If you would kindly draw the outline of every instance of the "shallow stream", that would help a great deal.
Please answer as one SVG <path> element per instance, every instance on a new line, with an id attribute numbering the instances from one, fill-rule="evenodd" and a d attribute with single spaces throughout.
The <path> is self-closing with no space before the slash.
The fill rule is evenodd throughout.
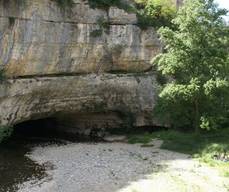
<path id="1" fill-rule="evenodd" d="M 41 142 L 39 140 L 35 139 L 17 138 L 12 138 L 6 142 L 1 144 L 0 147 L 0 192 L 13 192 L 18 190 L 18 186 L 23 183 L 30 180 L 35 178 L 37 179 L 41 179 L 47 176 L 45 172 L 45 166 L 39 165 L 26 156 L 27 153 L 29 153 L 32 147 L 37 145 Z"/>

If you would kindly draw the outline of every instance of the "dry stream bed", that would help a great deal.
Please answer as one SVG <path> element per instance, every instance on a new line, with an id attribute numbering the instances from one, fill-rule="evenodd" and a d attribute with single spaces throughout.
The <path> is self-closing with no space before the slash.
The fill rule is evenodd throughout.
<path id="1" fill-rule="evenodd" d="M 217 171 L 213 169 L 203 165 L 192 159 L 187 155 L 160 149 L 161 141 L 155 140 L 148 146 L 142 146 L 139 144 L 130 144 L 123 142 L 113 142 L 109 143 L 101 142 L 82 142 L 78 143 L 74 142 L 30 142 L 10 143 L 0 148 L 0 168 L 1 172 L 0 179 L 0 192 L 71 192 L 228 192 L 227 184 L 227 180 L 219 175 Z"/>

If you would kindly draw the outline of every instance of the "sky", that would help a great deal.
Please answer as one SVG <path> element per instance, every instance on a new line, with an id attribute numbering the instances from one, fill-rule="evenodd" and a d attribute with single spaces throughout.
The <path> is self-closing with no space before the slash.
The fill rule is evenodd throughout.
<path id="1" fill-rule="evenodd" d="M 215 0 L 216 3 L 218 3 L 220 8 L 225 8 L 229 11 L 229 0 Z M 227 18 L 226 16 L 225 18 L 228 22 L 229 20 L 229 12 Z"/>
<path id="2" fill-rule="evenodd" d="M 218 3 L 220 7 L 225 8 L 229 10 L 229 0 L 216 0 L 214 1 Z"/>

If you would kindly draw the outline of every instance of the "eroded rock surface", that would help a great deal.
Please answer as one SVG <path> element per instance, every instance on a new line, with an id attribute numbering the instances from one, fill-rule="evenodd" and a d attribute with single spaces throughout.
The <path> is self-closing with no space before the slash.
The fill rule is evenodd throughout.
<path id="1" fill-rule="evenodd" d="M 53 1 L 49 0 L 26 0 L 20 3 L 15 4 L 14 0 L 5 2 L 1 1 L 0 7 L 1 61 L 1 65 L 5 66 L 7 70 L 7 74 L 11 76 L 40 75 L 67 73 L 92 73 L 117 71 L 130 72 L 139 72 L 144 71 L 150 68 L 150 59 L 160 51 L 160 43 L 155 32 L 152 28 L 142 31 L 136 25 L 137 20 L 136 15 L 127 13 L 123 10 L 113 7 L 107 12 L 100 9 L 91 9 L 86 1 L 75 1 L 74 5 L 71 9 L 67 7 L 64 10 Z M 102 33 L 95 37 L 92 33 L 95 29 L 100 29 L 99 18 L 103 22 L 109 22 L 109 26 L 107 30 L 102 30 Z"/>
<path id="2" fill-rule="evenodd" d="M 136 15 L 114 7 L 106 11 L 101 9 L 91 9 L 87 1 L 81 0 L 74 0 L 73 6 L 62 8 L 54 0 L 26 0 L 22 1 L 2 0 L 0 4 L 0 65 L 9 79 L 0 85 L 0 123 L 4 125 L 13 125 L 28 120 L 55 116 L 62 120 L 65 116 L 69 117 L 68 122 L 75 122 L 82 127 L 115 127 L 129 123 L 139 126 L 151 125 L 154 123 L 151 116 L 155 103 L 156 87 L 155 77 L 151 74 L 145 72 L 151 69 L 150 60 L 161 51 L 161 46 L 156 33 L 154 29 L 141 30 L 137 25 Z M 110 24 L 105 30 L 98 21 Z M 95 35 L 96 30 L 102 33 Z"/>

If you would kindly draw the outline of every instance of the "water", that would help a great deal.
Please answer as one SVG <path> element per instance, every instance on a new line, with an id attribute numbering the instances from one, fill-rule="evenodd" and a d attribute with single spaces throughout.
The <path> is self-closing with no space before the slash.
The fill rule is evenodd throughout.
<path id="1" fill-rule="evenodd" d="M 17 192 L 19 185 L 27 181 L 34 180 L 40 180 L 48 176 L 45 171 L 47 167 L 44 165 L 40 165 L 36 163 L 27 157 L 26 154 L 28 154 L 34 146 L 40 145 L 42 143 L 42 145 L 50 143 L 51 142 L 43 142 L 38 139 L 18 138 L 14 137 L 4 143 L 0 144 L 0 192 Z"/>
<path id="2" fill-rule="evenodd" d="M 73 142 L 77 142 L 82 141 L 80 142 L 88 141 L 88 139 L 76 137 L 63 136 L 61 137 L 57 135 L 51 135 L 48 133 L 40 134 L 23 134 L 15 132 L 11 138 L 5 142 L 0 144 L 0 192 L 15 192 L 19 190 L 19 186 L 24 183 L 28 181 L 40 181 L 44 179 L 50 179 L 45 170 L 53 169 L 53 165 L 48 162 L 42 165 L 40 165 L 35 162 L 25 155 L 30 153 L 34 147 L 39 146 L 45 146 L 53 144 L 58 145 L 64 145 L 70 142 L 69 141 Z M 92 140 L 96 141 L 96 139 L 89 139 Z"/>
<path id="3" fill-rule="evenodd" d="M 13 192 L 18 190 L 18 186 L 24 182 L 28 181 L 33 178 L 41 179 L 46 176 L 45 169 L 46 168 L 37 164 L 27 157 L 25 155 L 30 152 L 30 150 L 32 146 L 28 141 L 24 140 L 25 141 L 19 140 L 12 140 L 2 144 L 0 146 L 0 192 Z"/>
<path id="4" fill-rule="evenodd" d="M 53 169 L 52 165 L 48 162 L 43 165 L 39 165 L 28 157 L 26 155 L 32 151 L 34 147 L 48 145 L 52 144 L 63 145 L 70 142 L 88 141 L 88 138 L 80 137 L 76 135 L 72 135 L 62 133 L 58 133 L 55 129 L 55 121 L 52 119 L 40 119 L 42 120 L 30 121 L 19 124 L 15 126 L 13 134 L 10 139 L 5 142 L 0 144 L 0 192 L 14 192 L 18 191 L 20 185 L 28 181 L 41 181 L 46 178 L 49 179 L 49 177 L 46 172 L 46 170 Z M 95 141 L 99 138 L 90 138 L 89 141 Z"/>

